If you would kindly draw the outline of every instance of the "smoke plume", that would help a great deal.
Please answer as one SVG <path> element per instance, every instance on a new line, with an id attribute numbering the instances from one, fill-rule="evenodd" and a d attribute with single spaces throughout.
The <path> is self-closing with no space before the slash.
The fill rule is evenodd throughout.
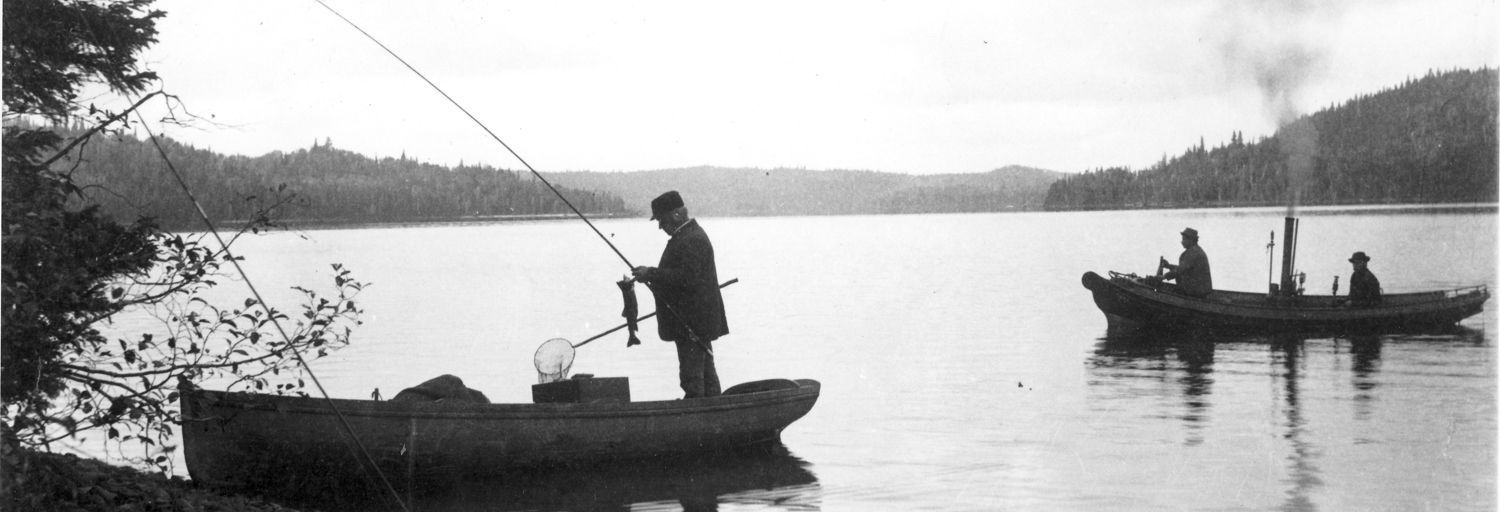
<path id="1" fill-rule="evenodd" d="M 1251 80 L 1261 95 L 1263 113 L 1277 125 L 1277 136 L 1287 161 L 1287 216 L 1293 216 L 1300 199 L 1302 187 L 1311 173 L 1316 153 L 1318 134 L 1311 122 L 1297 120 L 1307 112 L 1298 104 L 1301 89 L 1323 68 L 1324 55 L 1318 38 L 1331 24 L 1327 22 L 1339 14 L 1331 2 L 1287 0 L 1264 0 L 1222 1 L 1209 16 L 1210 35 L 1216 39 L 1227 77 L 1233 82 Z"/>

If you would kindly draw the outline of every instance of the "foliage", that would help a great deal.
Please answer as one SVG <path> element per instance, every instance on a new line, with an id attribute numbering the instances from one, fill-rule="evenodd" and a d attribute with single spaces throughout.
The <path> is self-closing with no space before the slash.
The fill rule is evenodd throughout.
<path id="1" fill-rule="evenodd" d="M 4 209 L 3 268 L 4 282 L 3 315 L 3 344 L 0 355 L 5 371 L 0 376 L 0 393 L 6 400 L 7 421 L 21 421 L 22 425 L 11 424 L 12 432 L 36 418 L 10 416 L 11 409 L 40 412 L 66 387 L 61 366 L 70 345 L 84 346 L 102 344 L 103 338 L 91 325 L 119 310 L 104 292 L 105 285 L 117 276 L 149 270 L 154 254 L 150 239 L 151 225 L 146 221 L 124 227 L 98 215 L 96 209 L 68 210 L 62 205 L 75 191 L 65 179 L 58 178 L 35 166 L 36 155 L 56 138 L 45 132 L 32 132 L 7 129 L 4 136 Z"/>
<path id="2" fill-rule="evenodd" d="M 0 321 L 0 394 L 4 399 L 0 429 L 8 455 L 18 446 L 39 446 L 95 428 L 115 447 L 141 445 L 145 461 L 164 468 L 170 464 L 172 425 L 180 420 L 173 403 L 178 383 L 220 378 L 231 386 L 297 393 L 303 388 L 301 354 L 315 358 L 345 344 L 360 312 L 352 300 L 364 286 L 335 264 L 333 298 L 297 287 L 306 302 L 295 319 L 252 298 L 233 308 L 217 306 L 202 297 L 239 260 L 228 249 L 241 234 L 272 226 L 272 213 L 295 196 L 274 193 L 227 242 L 211 244 L 204 234 L 186 236 L 161 231 L 149 217 L 121 224 L 102 213 L 96 198 L 115 191 L 78 184 L 74 177 L 78 153 L 156 92 L 119 113 L 76 104 L 78 88 L 95 81 L 119 93 L 141 92 L 155 76 L 137 69 L 135 54 L 154 40 L 154 22 L 164 14 L 146 10 L 149 1 L 92 2 L 55 0 L 4 3 L 6 121 L 3 151 L 3 317 Z M 24 126 L 25 115 L 96 126 L 67 140 L 52 131 Z M 162 329 L 125 334 L 108 325 L 123 317 L 155 317 Z M 8 478 L 18 459 L 2 456 Z"/>
<path id="3" fill-rule="evenodd" d="M 4 68 L 3 91 L 8 116 L 15 113 L 35 114 L 57 119 L 65 118 L 76 109 L 75 99 L 80 86 L 90 82 L 99 82 L 116 91 L 133 93 L 143 91 L 157 77 L 153 72 L 138 70 L 135 54 L 141 49 L 156 41 L 155 21 L 165 15 L 160 11 L 144 11 L 152 0 L 130 0 L 101 3 L 80 1 L 37 0 L 4 3 Z"/>
<path id="4" fill-rule="evenodd" d="M 1209 149 L 1201 144 L 1139 172 L 1123 168 L 1098 169 L 1058 180 L 1047 192 L 1046 209 L 1071 209 L 1238 205 L 1399 203 L 1495 202 L 1497 198 L 1497 72 L 1493 69 L 1436 72 L 1379 93 L 1362 96 L 1305 117 L 1254 143 L 1246 143 L 1237 132 L 1226 145 Z M 1297 154 L 1305 155 L 1305 165 L 1298 165 Z"/>

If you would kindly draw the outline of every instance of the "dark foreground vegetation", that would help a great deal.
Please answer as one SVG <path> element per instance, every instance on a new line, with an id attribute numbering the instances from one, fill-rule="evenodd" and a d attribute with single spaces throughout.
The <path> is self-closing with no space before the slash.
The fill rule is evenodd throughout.
<path id="1" fill-rule="evenodd" d="M 361 312 L 353 300 L 363 286 L 338 264 L 332 264 L 333 294 L 296 286 L 305 303 L 301 309 L 270 306 L 255 298 L 212 304 L 202 294 L 229 277 L 227 269 L 242 258 L 228 252 L 237 237 L 268 228 L 279 199 L 258 203 L 239 230 L 226 233 L 227 242 L 163 231 L 152 219 L 139 216 L 119 218 L 104 213 L 91 198 L 118 192 L 77 180 L 78 167 L 91 143 L 130 130 L 130 114 L 148 101 L 172 101 L 169 93 L 151 88 L 159 79 L 136 60 L 142 50 L 156 41 L 155 23 L 167 14 L 150 8 L 151 0 L 28 0 L 3 2 L 3 103 L 2 226 L 3 295 L 0 301 L 0 506 L 5 510 L 278 510 L 276 505 L 194 489 L 183 482 L 72 456 L 46 454 L 48 447 L 91 433 L 109 453 L 132 453 L 131 463 L 164 471 L 170 468 L 177 447 L 174 429 L 181 419 L 174 405 L 179 383 L 222 378 L 232 387 L 281 394 L 304 393 L 304 360 L 313 360 L 347 344 Z M 130 106 L 119 110 L 83 103 L 78 93 L 91 84 L 127 99 Z M 106 334 L 101 327 L 131 312 L 149 315 L 161 324 Z M 45 127 L 67 124 L 80 128 L 69 134 Z M 105 173 L 113 162 L 100 162 Z"/>
<path id="2" fill-rule="evenodd" d="M 148 473 L 71 455 L 22 450 L 2 455 L 10 461 L 7 465 L 7 476 L 0 491 L 0 509 L 14 511 L 93 511 L 138 512 L 166 511 L 179 512 L 286 512 L 295 510 L 259 497 L 225 494 L 202 488 L 179 477 L 169 478 L 158 473 Z"/>
<path id="3" fill-rule="evenodd" d="M 1248 143 L 1236 132 L 1227 144 L 1207 149 L 1203 144 L 1142 170 L 1107 168 L 1066 177 L 1052 184 L 1044 202 L 1047 210 L 1282 205 L 1290 200 L 1303 205 L 1344 204 L 1496 202 L 1497 198 L 1497 73 L 1496 69 L 1438 71 L 1389 89 L 1352 99 L 1296 120 L 1269 137 Z"/>

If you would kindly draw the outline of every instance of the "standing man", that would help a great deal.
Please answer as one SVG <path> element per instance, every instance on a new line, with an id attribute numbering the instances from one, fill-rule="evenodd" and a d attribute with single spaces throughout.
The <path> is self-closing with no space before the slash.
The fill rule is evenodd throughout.
<path id="1" fill-rule="evenodd" d="M 1180 291 L 1187 295 L 1200 298 L 1205 297 L 1213 291 L 1213 287 L 1209 260 L 1204 251 L 1198 244 L 1198 233 L 1195 229 L 1188 227 L 1181 232 L 1181 244 L 1184 250 L 1179 257 L 1178 264 L 1174 265 L 1168 262 L 1163 258 L 1158 265 L 1169 270 L 1162 276 L 1163 280 L 1176 280 Z"/>
<path id="2" fill-rule="evenodd" d="M 719 287 L 712 245 L 706 233 L 689 214 L 678 191 L 668 191 L 651 201 L 652 219 L 670 237 L 657 267 L 638 266 L 632 270 L 634 278 L 649 285 L 657 306 L 658 333 L 662 340 L 675 342 L 679 361 L 680 381 L 686 399 L 721 395 L 721 389 L 714 363 L 712 341 L 728 333 L 727 320 Z"/>
<path id="3" fill-rule="evenodd" d="M 1381 304 L 1382 298 L 1380 284 L 1377 277 L 1366 267 L 1371 258 L 1361 251 L 1357 251 L 1348 261 L 1353 265 L 1354 271 L 1350 278 L 1349 302 L 1352 307 L 1367 307 Z"/>

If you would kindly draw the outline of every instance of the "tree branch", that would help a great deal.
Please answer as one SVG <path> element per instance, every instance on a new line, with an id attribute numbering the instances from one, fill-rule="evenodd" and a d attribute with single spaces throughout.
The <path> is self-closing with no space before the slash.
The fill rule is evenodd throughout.
<path id="1" fill-rule="evenodd" d="M 46 168 L 66 154 L 73 148 L 88 139 L 108 125 L 112 124 L 122 118 L 139 108 L 146 102 L 152 98 L 163 93 L 162 91 L 155 91 L 143 97 L 129 108 L 119 113 L 108 118 L 104 121 L 79 136 L 74 138 L 70 143 L 51 157 L 39 164 L 39 167 Z"/>
<path id="2" fill-rule="evenodd" d="M 195 369 L 199 370 L 224 368 L 254 363 L 270 358 L 279 356 L 291 347 L 290 343 L 280 348 L 274 349 L 264 355 L 248 359 L 218 363 L 211 363 L 207 364 L 199 363 L 184 365 L 172 365 L 149 371 L 126 373 L 121 373 L 64 363 L 59 366 L 84 375 L 94 374 L 121 379 L 139 377 L 146 377 L 165 374 L 169 374 L 183 370 Z"/>

